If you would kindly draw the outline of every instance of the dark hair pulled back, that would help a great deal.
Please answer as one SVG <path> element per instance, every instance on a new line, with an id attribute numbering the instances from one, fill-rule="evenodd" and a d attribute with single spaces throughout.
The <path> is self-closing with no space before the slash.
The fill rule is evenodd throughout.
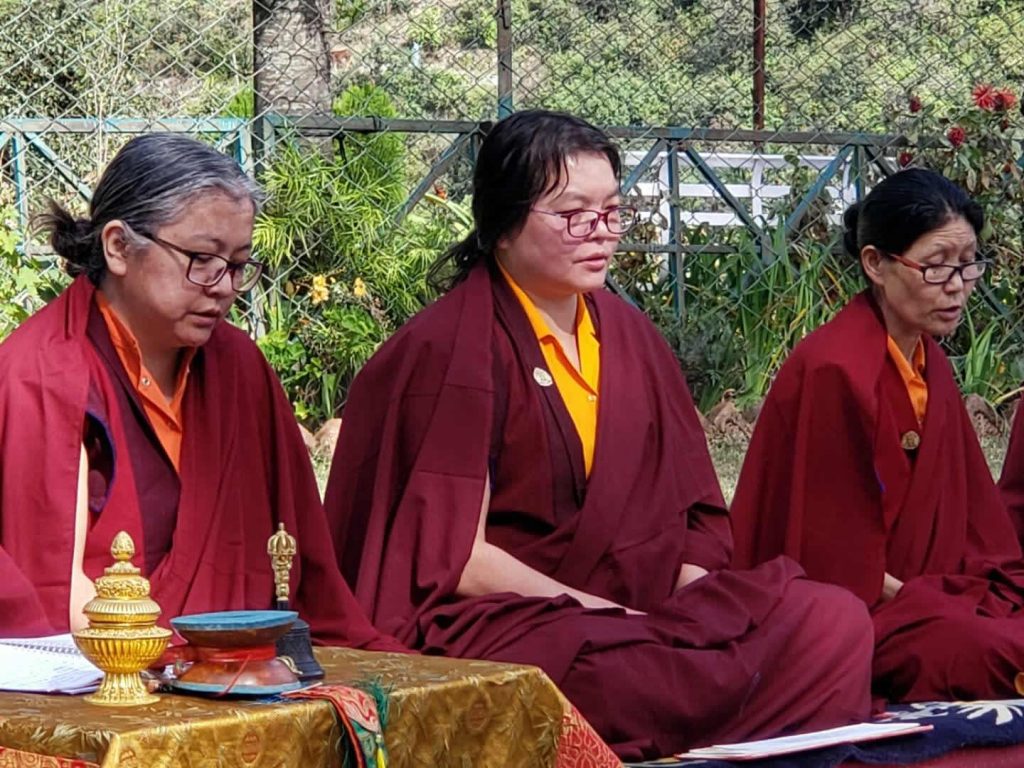
<path id="1" fill-rule="evenodd" d="M 437 290 L 446 291 L 463 281 L 475 265 L 482 261 L 492 259 L 499 240 L 521 228 L 537 200 L 554 188 L 565 175 L 569 158 L 581 154 L 601 154 L 607 158 L 617 179 L 622 171 L 618 148 L 602 130 L 579 118 L 565 113 L 543 110 L 526 110 L 512 115 L 496 123 L 487 134 L 480 147 L 474 171 L 472 205 L 474 227 L 465 239 L 448 249 L 432 266 L 427 281 Z"/>
<path id="2" fill-rule="evenodd" d="M 970 198 L 964 190 L 940 174 L 933 171 L 919 168 L 911 168 L 899 172 L 883 180 L 860 202 L 849 207 L 844 214 L 844 249 L 859 262 L 862 248 L 871 245 L 885 252 L 900 255 L 910 248 L 919 238 L 959 217 L 965 219 L 979 237 L 984 226 L 984 214 L 980 205 Z"/>

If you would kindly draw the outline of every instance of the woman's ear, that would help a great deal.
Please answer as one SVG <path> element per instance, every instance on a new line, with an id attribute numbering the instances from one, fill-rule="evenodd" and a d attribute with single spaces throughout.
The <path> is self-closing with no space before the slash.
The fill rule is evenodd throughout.
<path id="1" fill-rule="evenodd" d="M 121 220 L 113 220 L 105 224 L 101 232 L 100 240 L 102 245 L 107 269 L 108 272 L 122 278 L 126 274 L 128 267 L 128 252 L 130 248 L 129 237 L 126 226 Z"/>
<path id="2" fill-rule="evenodd" d="M 883 274 L 882 263 L 885 257 L 882 251 L 872 245 L 868 245 L 862 248 L 860 257 L 862 267 L 865 274 L 872 284 L 880 286 L 884 283 Z"/>

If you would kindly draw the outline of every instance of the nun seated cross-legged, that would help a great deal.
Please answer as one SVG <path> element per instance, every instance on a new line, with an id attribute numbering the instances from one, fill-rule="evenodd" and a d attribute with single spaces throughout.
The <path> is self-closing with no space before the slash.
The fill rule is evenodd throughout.
<path id="1" fill-rule="evenodd" d="M 297 537 L 299 554 L 292 577 L 295 603 L 318 643 L 397 651 L 403 647 L 371 626 L 342 579 L 329 539 L 313 470 L 285 392 L 251 338 L 225 320 L 232 303 L 258 281 L 263 267 L 251 251 L 253 224 L 261 192 L 234 161 L 202 143 L 178 134 L 160 133 L 133 138 L 114 157 L 95 188 L 87 217 L 76 219 L 57 205 L 41 220 L 75 280 L 60 296 L 29 318 L 0 345 L 0 637 L 48 635 L 82 628 L 88 622 L 82 608 L 95 594 L 94 581 L 110 563 L 110 543 L 120 529 L 129 532 L 139 550 L 135 561 L 149 580 L 164 622 L 181 614 L 270 607 L 275 589 L 266 543 L 281 522 Z"/>
<path id="2" fill-rule="evenodd" d="M 911 168 L 886 179 L 846 214 L 846 247 L 859 262 L 869 285 L 834 318 L 798 344 L 778 374 L 760 414 L 732 506 L 737 567 L 751 567 L 784 553 L 800 562 L 810 577 L 846 587 L 871 609 L 875 627 L 874 685 L 877 693 L 895 701 L 1015 697 L 1014 678 L 1024 662 L 1024 567 L 1014 528 L 1000 498 L 945 355 L 934 338 L 954 333 L 971 292 L 990 265 L 976 254 L 984 214 L 965 192 L 937 173 Z"/>
<path id="3" fill-rule="evenodd" d="M 793 560 L 778 557 L 750 571 L 730 571 L 731 533 L 725 506 L 685 380 L 669 347 L 646 316 L 602 288 L 610 260 L 636 214 L 619 196 L 620 155 L 605 134 L 582 120 L 560 113 L 527 110 L 497 123 L 480 148 L 474 179 L 474 231 L 446 255 L 447 293 L 397 332 L 366 365 L 351 388 L 325 500 L 337 555 L 358 599 L 377 626 L 424 653 L 539 665 L 608 742 L 623 758 L 658 757 L 694 746 L 845 724 L 868 716 L 872 630 L 864 604 L 842 589 L 809 581 Z"/>

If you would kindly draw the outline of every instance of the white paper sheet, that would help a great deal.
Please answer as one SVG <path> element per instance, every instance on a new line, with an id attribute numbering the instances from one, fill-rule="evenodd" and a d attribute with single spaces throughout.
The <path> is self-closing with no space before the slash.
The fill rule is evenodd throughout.
<path id="1" fill-rule="evenodd" d="M 0 639 L 0 690 L 46 693 L 82 693 L 95 690 L 102 678 L 102 672 L 85 658 L 77 648 L 70 634 L 38 638 Z"/>
<path id="2" fill-rule="evenodd" d="M 808 733 L 770 739 L 696 749 L 675 756 L 679 759 L 724 760 L 752 760 L 807 751 L 836 745 L 903 736 L 932 730 L 932 726 L 915 723 L 864 723 Z"/>

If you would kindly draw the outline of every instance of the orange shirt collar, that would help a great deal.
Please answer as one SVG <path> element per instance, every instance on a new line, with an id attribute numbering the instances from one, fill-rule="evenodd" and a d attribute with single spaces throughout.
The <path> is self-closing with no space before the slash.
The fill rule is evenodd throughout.
<path id="1" fill-rule="evenodd" d="M 178 468 L 182 435 L 182 406 L 189 370 L 197 348 L 184 348 L 172 397 L 167 399 L 144 364 L 138 342 L 131 330 L 119 316 L 103 293 L 97 289 L 95 296 L 98 308 L 107 328 L 113 346 L 141 402 L 152 427 L 174 466 Z"/>
<path id="2" fill-rule="evenodd" d="M 887 343 L 890 354 L 900 371 L 902 377 L 906 380 L 917 378 L 923 379 L 925 368 L 925 353 L 923 340 L 919 338 L 912 354 L 912 360 L 908 361 L 894 339 L 888 335 Z"/>
<path id="3" fill-rule="evenodd" d="M 495 259 L 498 268 L 523 308 L 538 340 L 543 341 L 549 340 L 558 342 L 547 323 L 528 294 L 521 288 L 504 267 L 499 260 Z M 577 336 L 577 343 L 583 348 L 584 342 L 580 340 L 582 336 L 586 340 L 597 339 L 597 333 L 582 295 L 578 294 L 575 322 L 575 332 Z"/>
<path id="4" fill-rule="evenodd" d="M 98 307 L 106 323 L 113 344 L 133 383 L 137 388 L 143 386 L 142 378 L 145 377 L 152 381 L 152 377 L 142 361 L 142 354 L 136 338 L 131 330 L 119 316 L 103 293 L 97 289 L 95 296 Z M 196 347 L 184 348 L 171 402 L 178 405 L 175 409 L 179 411 L 191 363 L 196 353 Z"/>
<path id="5" fill-rule="evenodd" d="M 889 354 L 896 366 L 905 385 L 918 421 L 923 424 L 927 406 L 927 385 L 924 375 L 926 363 L 923 340 L 919 338 L 912 354 L 912 358 L 909 362 L 895 341 L 891 336 L 887 336 L 887 345 Z"/>
<path id="6" fill-rule="evenodd" d="M 538 340 L 555 339 L 554 334 L 532 300 L 518 284 L 501 263 L 496 259 L 497 266 L 523 308 Z M 584 322 L 588 322 L 591 332 L 593 327 L 589 319 L 582 297 L 578 295 L 575 322 L 575 333 L 579 333 Z"/>
<path id="7" fill-rule="evenodd" d="M 575 325 L 575 337 L 579 360 L 578 370 L 568 358 L 563 348 L 532 301 L 500 263 L 497 263 L 502 275 L 525 312 L 537 338 L 546 364 L 579 437 L 583 451 L 584 466 L 588 477 L 593 464 L 596 442 L 598 403 L 598 391 L 600 376 L 600 343 L 589 311 L 582 295 L 578 295 Z"/>

